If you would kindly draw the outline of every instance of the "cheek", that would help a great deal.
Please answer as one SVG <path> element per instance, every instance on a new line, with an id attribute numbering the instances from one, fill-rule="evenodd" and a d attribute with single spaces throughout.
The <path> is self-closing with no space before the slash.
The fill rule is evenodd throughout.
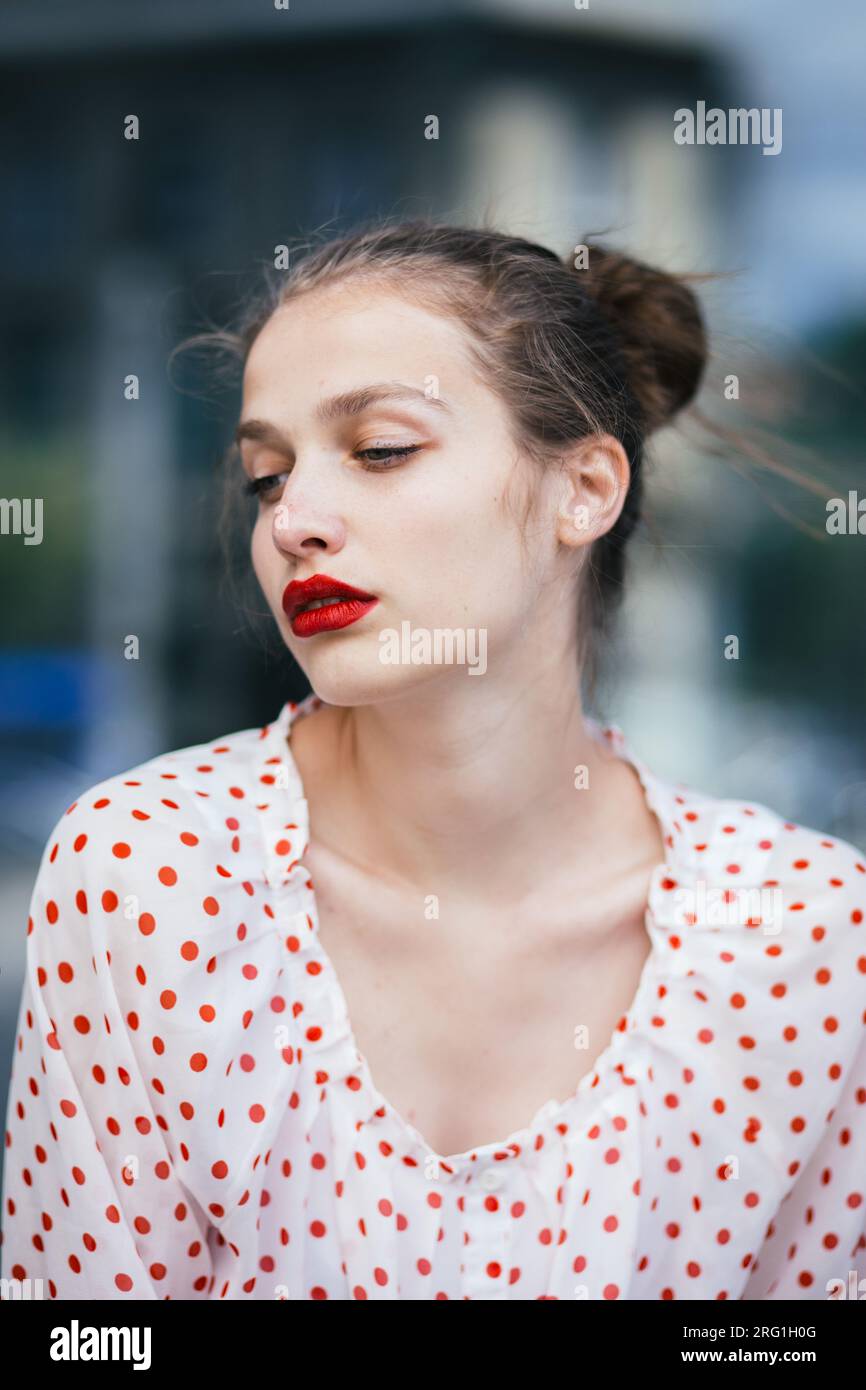
<path id="1" fill-rule="evenodd" d="M 253 568 L 260 585 L 268 598 L 270 598 L 272 585 L 268 583 L 269 576 L 273 573 L 278 560 L 271 536 L 270 524 L 266 516 L 256 519 L 251 535 L 250 550 Z"/>
<path id="2" fill-rule="evenodd" d="M 384 553 L 405 558 L 406 593 L 411 588 L 420 609 L 430 608 L 455 622 L 486 622 L 498 627 L 506 614 L 520 602 L 526 579 L 519 516 L 513 497 L 509 506 L 510 475 L 500 469 L 479 467 L 485 461 L 479 457 L 477 468 L 469 464 L 449 476 L 448 488 L 429 488 L 402 512 Z"/>
<path id="3" fill-rule="evenodd" d="M 483 539 L 496 546 L 507 544 L 517 531 L 516 522 L 507 503 L 507 492 L 514 487 L 512 473 L 502 462 L 498 454 L 491 456 L 481 449 L 476 452 L 462 449 L 457 458 L 448 461 L 449 466 L 427 475 L 419 489 L 406 489 L 405 505 L 395 509 L 394 521 L 401 535 L 412 538 L 412 544 L 426 536 L 428 542 L 456 547 L 471 544 L 475 549 Z"/>

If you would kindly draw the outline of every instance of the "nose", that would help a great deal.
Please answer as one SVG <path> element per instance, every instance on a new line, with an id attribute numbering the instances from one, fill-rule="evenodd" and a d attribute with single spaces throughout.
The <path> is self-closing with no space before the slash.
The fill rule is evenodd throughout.
<path id="1" fill-rule="evenodd" d="M 292 491 L 292 479 L 287 482 L 279 502 L 275 503 L 272 522 L 272 538 L 275 546 L 283 554 L 301 558 L 315 551 L 336 553 L 345 545 L 346 525 L 335 512 L 316 501 L 308 494 Z"/>

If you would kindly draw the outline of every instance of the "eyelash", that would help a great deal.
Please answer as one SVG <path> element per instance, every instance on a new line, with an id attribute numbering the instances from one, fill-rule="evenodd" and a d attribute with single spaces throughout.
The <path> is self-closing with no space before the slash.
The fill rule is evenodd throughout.
<path id="1" fill-rule="evenodd" d="M 421 448 L 420 444 L 406 446 L 380 446 L 357 451 L 355 456 L 362 459 L 368 455 L 378 454 L 400 462 Z M 243 488 L 246 494 L 262 498 L 271 490 L 267 485 L 280 474 L 253 478 L 246 481 Z M 367 462 L 362 465 L 366 470 L 383 472 L 399 465 L 393 462 L 376 461 L 378 462 Z"/>

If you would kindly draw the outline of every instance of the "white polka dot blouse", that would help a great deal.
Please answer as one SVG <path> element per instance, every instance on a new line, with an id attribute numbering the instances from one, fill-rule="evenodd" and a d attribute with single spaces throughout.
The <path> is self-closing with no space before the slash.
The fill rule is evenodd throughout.
<path id="1" fill-rule="evenodd" d="M 309 810 L 289 742 L 292 722 L 322 702 L 314 695 L 284 707 L 272 724 L 155 758 L 88 791 L 61 817 L 44 850 L 28 923 L 26 973 L 12 1063 L 3 1188 L 2 1278 L 42 1280 L 46 1299 L 656 1300 L 827 1299 L 866 1258 L 866 864 L 854 846 L 786 821 L 764 806 L 714 798 L 661 780 L 633 755 L 618 727 L 592 728 L 635 768 L 663 831 L 667 857 L 652 874 L 645 918 L 651 945 L 635 997 L 592 1067 L 563 1102 L 547 1102 L 518 1133 L 456 1155 L 437 1155 L 379 1091 L 354 1038 L 343 991 L 318 935 L 315 890 L 304 864 Z"/>

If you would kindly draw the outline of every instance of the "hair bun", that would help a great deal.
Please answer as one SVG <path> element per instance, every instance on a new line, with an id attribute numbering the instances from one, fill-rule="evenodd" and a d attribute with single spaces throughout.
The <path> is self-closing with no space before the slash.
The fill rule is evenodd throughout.
<path id="1" fill-rule="evenodd" d="M 630 257 L 597 244 L 589 244 L 588 248 L 588 270 L 580 270 L 590 293 L 617 332 L 622 345 L 629 385 L 644 415 L 644 433 L 649 434 L 671 421 L 695 396 L 707 361 L 707 339 L 703 316 L 697 299 L 682 277 L 666 273 Z"/>

